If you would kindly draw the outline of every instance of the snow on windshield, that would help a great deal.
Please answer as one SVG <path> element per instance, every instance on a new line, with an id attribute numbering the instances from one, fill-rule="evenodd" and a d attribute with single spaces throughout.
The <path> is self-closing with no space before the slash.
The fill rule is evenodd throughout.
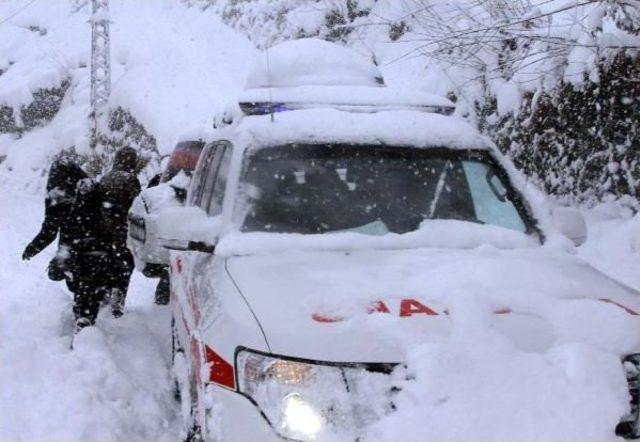
<path id="1" fill-rule="evenodd" d="M 500 176 L 497 167 L 485 153 L 456 152 L 445 149 L 423 149 L 338 145 L 291 145 L 257 151 L 246 160 L 243 183 L 240 194 L 239 213 L 242 230 L 309 234 L 347 231 L 375 235 L 416 231 L 427 220 L 459 220 L 493 225 L 526 233 L 532 226 L 527 224 L 528 217 L 504 175 Z"/>

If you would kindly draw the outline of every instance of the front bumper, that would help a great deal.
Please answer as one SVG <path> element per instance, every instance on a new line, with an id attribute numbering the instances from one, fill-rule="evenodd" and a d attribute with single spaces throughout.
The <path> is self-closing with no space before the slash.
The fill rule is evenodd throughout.
<path id="1" fill-rule="evenodd" d="M 222 440 L 240 440 L 279 441 L 283 440 L 273 429 L 254 403 L 245 396 L 235 391 L 220 387 L 214 386 L 211 391 L 215 397 L 213 401 L 220 404 L 219 425 L 221 432 Z M 630 413 L 624 417 L 616 429 L 616 435 L 629 440 L 640 440 L 640 354 L 634 354 L 626 357 L 624 361 L 631 398 L 630 402 L 631 406 Z"/>
<path id="2" fill-rule="evenodd" d="M 218 399 L 220 405 L 219 426 L 221 433 L 220 440 L 237 441 L 249 441 L 282 442 L 282 440 L 273 430 L 255 405 L 248 399 L 244 396 L 236 392 L 220 387 L 215 387 L 211 390 L 214 397 L 214 403 Z"/>

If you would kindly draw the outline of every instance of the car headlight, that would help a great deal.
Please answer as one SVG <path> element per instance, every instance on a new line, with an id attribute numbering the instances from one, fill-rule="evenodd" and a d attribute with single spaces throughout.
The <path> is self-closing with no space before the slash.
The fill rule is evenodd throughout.
<path id="1" fill-rule="evenodd" d="M 133 215 L 129 215 L 129 233 L 132 238 L 139 241 L 144 243 L 146 239 L 146 228 L 144 218 L 137 216 Z"/>
<path id="2" fill-rule="evenodd" d="M 253 401 L 276 432 L 283 437 L 304 441 L 315 440 L 329 435 L 354 439 L 358 435 L 358 431 L 384 414 L 392 407 L 390 397 L 391 391 L 388 373 L 393 369 L 393 364 L 343 364 L 309 361 L 273 355 L 242 348 L 236 355 L 236 364 L 238 372 L 238 390 Z"/>

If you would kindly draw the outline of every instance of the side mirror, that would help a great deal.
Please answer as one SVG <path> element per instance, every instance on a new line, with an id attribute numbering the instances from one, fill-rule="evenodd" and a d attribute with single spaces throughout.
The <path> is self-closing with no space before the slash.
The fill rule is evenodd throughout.
<path id="1" fill-rule="evenodd" d="M 182 187 L 174 186 L 176 185 L 171 185 L 172 190 L 173 189 L 176 200 L 182 204 L 185 204 L 187 197 L 187 189 Z"/>
<path id="2" fill-rule="evenodd" d="M 197 251 L 209 253 L 213 253 L 220 232 L 221 224 L 221 216 L 209 217 L 205 211 L 198 207 L 190 206 L 186 207 L 171 207 L 162 211 L 157 214 L 157 235 L 158 241 L 164 248 L 172 250 L 193 251 Z"/>
<path id="3" fill-rule="evenodd" d="M 577 246 L 583 245 L 587 238 L 587 226 L 583 215 L 576 209 L 564 207 L 557 207 L 552 211 L 552 216 L 554 225 L 562 234 L 573 242 Z"/>

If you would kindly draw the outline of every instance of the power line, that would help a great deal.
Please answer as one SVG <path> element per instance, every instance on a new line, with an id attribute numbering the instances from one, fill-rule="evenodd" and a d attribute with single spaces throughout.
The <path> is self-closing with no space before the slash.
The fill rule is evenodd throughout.
<path id="1" fill-rule="evenodd" d="M 8 21 L 26 9 L 38 0 L 31 0 L 31 1 L 5 19 L 4 19 L 0 22 L 0 26 L 1 25 Z"/>

